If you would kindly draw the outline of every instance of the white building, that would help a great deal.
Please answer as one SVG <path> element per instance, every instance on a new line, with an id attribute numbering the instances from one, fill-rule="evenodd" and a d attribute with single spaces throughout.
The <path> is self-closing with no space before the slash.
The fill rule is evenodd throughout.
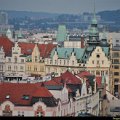
<path id="1" fill-rule="evenodd" d="M 6 64 L 5 62 L 6 70 L 5 75 L 6 79 L 13 80 L 13 79 L 17 79 L 21 80 L 24 75 L 25 77 L 25 64 L 26 60 L 25 62 L 26 58 L 25 60 L 26 57 L 21 53 L 21 49 L 18 44 L 18 42 L 16 42 L 14 46 L 13 48 L 12 46 L 12 52 L 11 56 L 6 56 Z"/>
<path id="2" fill-rule="evenodd" d="M 3 76 L 5 72 L 5 55 L 3 47 L 0 47 L 0 77 L 3 77 Z M 3 78 L 1 78 L 1 79 L 2 79 Z"/>

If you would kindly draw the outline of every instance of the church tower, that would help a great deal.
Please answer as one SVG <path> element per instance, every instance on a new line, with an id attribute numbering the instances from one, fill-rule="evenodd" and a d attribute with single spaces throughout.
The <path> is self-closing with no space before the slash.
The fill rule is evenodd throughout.
<path id="1" fill-rule="evenodd" d="M 91 22 L 91 25 L 89 31 L 89 40 L 87 42 L 88 45 L 99 45 L 100 42 L 99 37 L 98 25 L 96 24 L 98 24 L 97 21 L 95 11 L 95 0 L 94 1 L 94 9 L 93 18 Z"/>

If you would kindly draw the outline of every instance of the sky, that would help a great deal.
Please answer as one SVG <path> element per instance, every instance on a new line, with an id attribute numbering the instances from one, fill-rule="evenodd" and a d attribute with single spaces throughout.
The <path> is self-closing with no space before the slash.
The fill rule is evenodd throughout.
<path id="1" fill-rule="evenodd" d="M 94 0 L 0 0 L 0 10 L 10 10 L 27 11 L 34 11 L 41 12 L 58 13 L 63 13 L 76 14 L 80 14 L 84 12 L 93 12 L 94 4 Z M 115 10 L 120 9 L 120 0 L 95 0 L 95 4 L 96 12 L 100 11 L 109 10 Z"/>

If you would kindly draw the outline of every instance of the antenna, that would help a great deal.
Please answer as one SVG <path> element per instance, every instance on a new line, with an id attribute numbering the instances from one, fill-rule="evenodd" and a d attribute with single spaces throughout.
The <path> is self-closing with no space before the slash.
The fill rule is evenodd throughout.
<path id="1" fill-rule="evenodd" d="M 95 0 L 94 1 L 94 19 L 95 17 Z"/>

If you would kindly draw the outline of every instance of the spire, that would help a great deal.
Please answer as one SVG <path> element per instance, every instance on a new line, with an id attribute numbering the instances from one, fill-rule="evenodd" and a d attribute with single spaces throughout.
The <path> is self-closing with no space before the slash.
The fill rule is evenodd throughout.
<path id="1" fill-rule="evenodd" d="M 95 5 L 95 0 L 94 1 L 94 8 L 93 15 L 92 24 L 97 24 L 96 16 Z"/>
<path id="2" fill-rule="evenodd" d="M 94 1 L 94 18 L 96 18 L 95 13 L 95 0 Z"/>

